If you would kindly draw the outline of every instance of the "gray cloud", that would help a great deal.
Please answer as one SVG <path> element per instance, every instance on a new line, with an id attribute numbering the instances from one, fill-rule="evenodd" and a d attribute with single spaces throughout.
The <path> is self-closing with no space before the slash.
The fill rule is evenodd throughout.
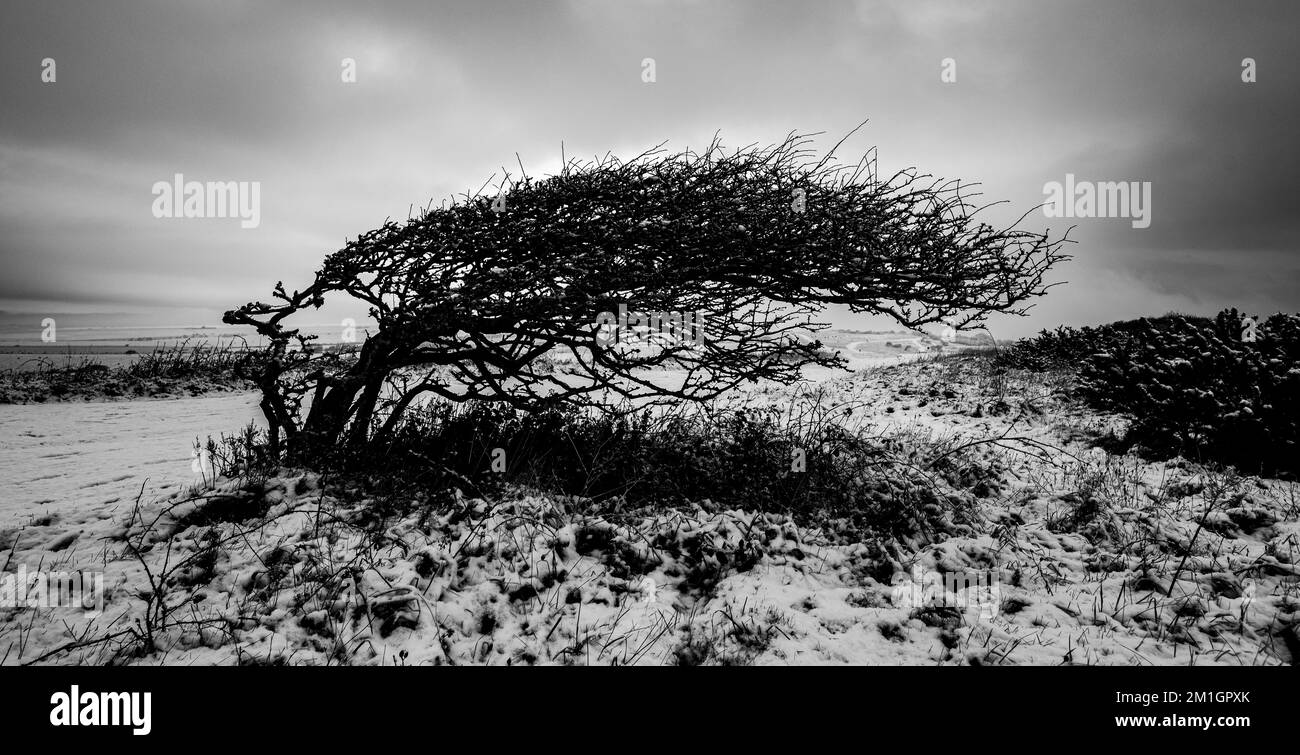
<path id="1" fill-rule="evenodd" d="M 928 172 L 980 181 L 987 199 L 1010 199 L 991 216 L 1007 220 L 1043 200 L 1042 184 L 1070 172 L 1090 180 L 1142 180 L 1154 183 L 1153 227 L 1139 232 L 1116 220 L 1082 220 L 1064 281 L 1016 331 L 1146 312 L 1148 304 L 1208 311 L 1227 305 L 1296 310 L 1296 219 L 1289 182 L 1300 162 L 1289 128 L 1296 118 L 1297 65 L 1287 43 L 1300 13 L 1289 3 L 905 2 L 651 2 L 105 3 L 8 3 L 0 29 L 0 224 L 0 307 L 17 310 L 34 302 L 223 308 L 264 296 L 275 280 L 300 281 L 345 240 L 426 201 L 473 189 L 520 157 L 533 172 L 557 168 L 562 140 L 569 155 L 627 154 L 668 139 L 674 148 L 699 147 L 719 131 L 728 143 L 772 142 L 791 130 L 830 132 L 823 146 L 867 117 L 872 122 L 845 146 L 846 157 L 877 144 L 884 170 L 916 165 Z M 236 221 L 154 219 L 149 187 L 178 171 L 195 180 L 261 180 L 262 226 L 240 231 Z M 1240 83 L 1240 59 L 1259 61 L 1259 83 Z M 639 65 L 645 56 L 656 59 L 658 82 L 642 84 Z M 343 57 L 357 59 L 358 83 L 338 81 Z M 40 83 L 40 60 L 57 59 L 58 83 Z M 957 84 L 939 82 L 940 60 L 957 60 Z M 1061 227 L 1061 222 L 1033 214 L 1030 225 Z M 1097 296 L 1098 285 L 1127 297 Z"/>

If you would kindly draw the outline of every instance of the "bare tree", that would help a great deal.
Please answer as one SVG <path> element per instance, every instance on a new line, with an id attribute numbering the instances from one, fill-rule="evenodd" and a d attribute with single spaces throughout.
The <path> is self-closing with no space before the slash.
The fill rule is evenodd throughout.
<path id="1" fill-rule="evenodd" d="M 911 328 L 949 318 L 958 328 L 980 322 L 991 312 L 1023 313 L 1029 299 L 1045 294 L 1044 274 L 1062 258 L 1060 239 L 1011 227 L 1000 229 L 977 220 L 969 186 L 904 170 L 883 181 L 868 172 L 867 161 L 847 166 L 812 154 L 807 136 L 791 135 L 776 146 L 725 151 L 716 140 L 703 152 L 666 153 L 660 146 L 625 162 L 613 157 L 566 163 L 559 175 L 540 179 L 506 176 L 496 197 L 479 192 L 400 223 L 387 222 L 328 257 L 310 287 L 290 293 L 277 283 L 274 303 L 250 303 L 225 314 L 225 323 L 251 325 L 270 340 L 262 403 L 278 454 L 282 431 L 294 456 L 323 444 L 362 443 L 386 436 L 417 397 L 430 393 L 452 401 L 505 401 L 515 405 L 607 403 L 612 399 L 704 400 L 751 380 L 794 381 L 805 365 L 843 366 L 843 361 L 810 336 L 829 326 L 815 318 L 829 303 L 890 317 Z M 318 306 L 335 291 L 366 302 L 377 327 L 354 356 L 311 352 L 308 337 L 284 325 L 287 316 Z M 664 332 L 653 348 L 627 348 L 627 333 L 610 322 L 619 312 L 644 313 L 641 324 Z M 704 338 L 685 337 L 683 313 L 698 314 Z M 573 368 L 556 370 L 545 356 L 559 350 L 572 353 Z M 655 328 L 650 313 L 664 313 L 674 325 Z M 645 369 L 672 365 L 672 380 Z"/>

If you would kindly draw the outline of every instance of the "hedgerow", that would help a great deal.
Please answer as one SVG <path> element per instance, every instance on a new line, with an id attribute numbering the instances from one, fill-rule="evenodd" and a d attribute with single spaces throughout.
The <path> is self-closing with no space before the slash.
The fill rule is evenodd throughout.
<path id="1" fill-rule="evenodd" d="M 1211 324 L 1175 317 L 1173 327 L 1162 329 L 1147 323 L 1128 339 L 1116 339 L 1081 362 L 1080 393 L 1094 406 L 1131 415 L 1134 419 L 1127 438 L 1149 449 L 1231 464 L 1246 472 L 1293 474 L 1300 469 L 1297 444 L 1300 438 L 1300 316 L 1277 313 L 1257 326 L 1254 341 L 1243 338 L 1242 316 L 1234 309 L 1221 312 Z"/>
<path id="2" fill-rule="evenodd" d="M 1277 314 L 1252 326 L 1235 308 L 1220 312 L 1213 320 L 1174 314 L 1095 327 L 1057 329 L 1008 347 L 994 358 L 1000 367 L 1035 370 L 1063 369 L 1078 370 L 1078 395 L 1095 408 L 1127 415 L 1132 421 L 1123 441 L 1159 456 L 1177 455 L 1236 466 L 1246 473 L 1293 475 L 1300 470 L 1300 362 L 1300 315 Z"/>

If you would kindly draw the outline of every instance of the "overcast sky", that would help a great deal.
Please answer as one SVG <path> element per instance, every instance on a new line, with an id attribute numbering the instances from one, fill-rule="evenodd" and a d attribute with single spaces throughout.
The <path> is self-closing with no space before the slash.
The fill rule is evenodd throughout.
<path id="1" fill-rule="evenodd" d="M 1060 323 L 1084 324 L 1176 310 L 1207 314 L 1232 305 L 1262 312 L 1300 310 L 1296 199 L 1298 67 L 1293 43 L 1300 11 L 1296 2 L 801 2 L 594 2 L 190 2 L 4 1 L 0 17 L 0 310 L 43 313 L 156 311 L 176 323 L 266 297 L 275 281 L 304 286 L 323 257 L 351 238 L 428 201 L 475 189 L 504 166 L 540 175 L 559 169 L 561 141 L 569 156 L 632 155 L 667 139 L 671 148 L 703 147 L 716 131 L 730 145 L 777 141 L 790 131 L 826 131 L 831 142 L 867 118 L 871 121 L 840 149 L 848 161 L 878 145 L 882 172 L 904 167 L 981 183 L 985 199 L 1008 199 L 1007 218 L 1043 202 L 1045 181 L 1151 181 L 1153 222 L 1143 230 L 1122 219 L 1061 220 L 1033 213 L 1024 222 L 1033 231 L 1079 224 L 1056 287 L 1024 322 L 994 321 L 998 336 L 1020 335 Z M 190 180 L 261 181 L 261 224 L 253 230 L 232 219 L 180 220 L 153 218 L 151 186 L 179 172 Z M 343 58 L 357 61 L 357 83 L 341 82 Z M 1242 58 L 1257 61 L 1257 82 L 1242 83 Z M 940 81 L 943 59 L 955 60 L 956 82 Z M 656 82 L 642 82 L 642 59 L 654 58 Z M 56 82 L 41 82 L 45 58 L 56 60 Z"/>

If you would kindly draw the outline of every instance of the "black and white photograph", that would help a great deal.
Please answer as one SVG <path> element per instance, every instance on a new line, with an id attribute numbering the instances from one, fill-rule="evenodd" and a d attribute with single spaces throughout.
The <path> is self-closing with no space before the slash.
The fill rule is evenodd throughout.
<path id="1" fill-rule="evenodd" d="M 205 687 L 204 668 L 227 667 L 217 685 L 292 690 L 414 685 L 432 696 L 476 677 L 438 667 L 848 667 L 881 717 L 950 682 L 980 710 L 996 687 L 1026 698 L 1075 688 L 1088 717 L 1036 723 L 1105 739 L 1133 730 L 1230 731 L 1235 741 L 1288 722 L 1262 708 L 1297 689 L 1276 669 L 1300 665 L 1300 158 L 1296 3 L 1193 0 L 402 0 L 348 1 L 2 0 L 0 37 L 0 689 L 35 712 L 23 722 L 53 736 L 103 727 L 138 742 L 218 714 L 179 706 L 173 690 Z M 495 671 L 501 705 L 542 680 L 604 696 L 582 672 Z M 654 671 L 656 684 L 721 691 L 755 686 L 720 675 L 778 672 Z M 612 671 L 629 690 L 651 671 Z"/>

